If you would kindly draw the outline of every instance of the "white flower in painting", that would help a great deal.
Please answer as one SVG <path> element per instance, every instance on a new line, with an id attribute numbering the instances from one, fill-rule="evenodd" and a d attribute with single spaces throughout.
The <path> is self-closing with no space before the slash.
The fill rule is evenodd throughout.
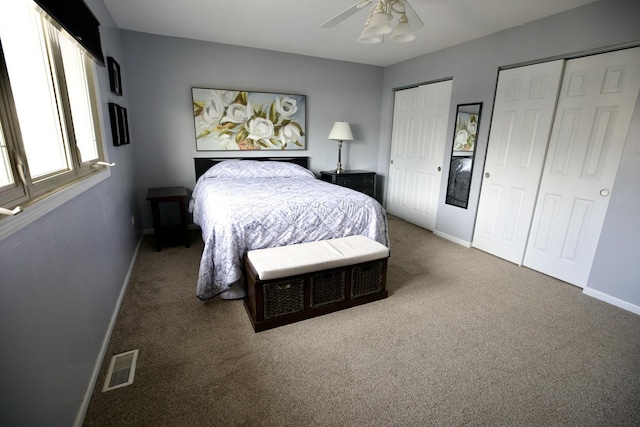
<path id="1" fill-rule="evenodd" d="M 293 124 L 288 124 L 280 129 L 278 133 L 278 137 L 281 142 L 284 147 L 289 143 L 298 141 L 301 136 L 301 131 L 299 127 Z"/>
<path id="2" fill-rule="evenodd" d="M 286 97 L 277 97 L 275 104 L 276 111 L 280 114 L 282 118 L 287 119 L 291 118 L 297 111 L 297 101 L 294 99 Z"/>
<path id="3" fill-rule="evenodd" d="M 263 118 L 258 117 L 249 121 L 246 126 L 248 133 L 248 138 L 254 140 L 267 140 L 274 136 L 274 126 L 272 122 Z"/>
<path id="4" fill-rule="evenodd" d="M 232 104 L 227 108 L 227 112 L 220 122 L 221 123 L 245 123 L 252 115 L 252 113 L 250 105 L 245 105 L 235 103 L 237 104 Z"/>
<path id="5" fill-rule="evenodd" d="M 222 100 L 219 95 L 215 92 L 213 92 L 210 99 L 206 100 L 204 105 L 202 114 L 203 120 L 207 123 L 219 122 L 224 113 L 224 105 Z"/>
<path id="6" fill-rule="evenodd" d="M 237 149 L 237 145 L 235 141 L 228 135 L 224 134 L 222 134 L 217 138 L 218 144 L 219 142 L 220 147 L 226 150 L 232 150 Z"/>
<path id="7" fill-rule="evenodd" d="M 219 95 L 225 107 L 228 106 L 233 103 L 233 102 L 236 98 L 239 92 L 237 91 L 220 90 L 216 92 L 219 94 Z"/>
<path id="8" fill-rule="evenodd" d="M 469 136 L 469 132 L 468 134 L 467 130 L 464 129 L 459 131 L 458 132 L 456 136 L 456 143 L 459 144 L 463 144 L 463 145 L 467 143 Z"/>

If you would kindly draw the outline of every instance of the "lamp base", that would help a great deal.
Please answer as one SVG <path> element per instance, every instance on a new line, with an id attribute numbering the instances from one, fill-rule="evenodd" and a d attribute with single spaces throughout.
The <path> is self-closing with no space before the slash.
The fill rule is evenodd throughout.
<path id="1" fill-rule="evenodd" d="M 340 162 L 337 165 L 336 174 L 339 174 L 344 172 L 344 168 L 343 170 L 342 165 Z"/>

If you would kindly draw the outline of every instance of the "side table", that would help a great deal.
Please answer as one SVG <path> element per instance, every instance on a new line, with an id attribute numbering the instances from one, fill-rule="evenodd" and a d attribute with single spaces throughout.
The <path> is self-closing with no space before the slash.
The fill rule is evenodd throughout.
<path id="1" fill-rule="evenodd" d="M 178 202 L 180 210 L 181 220 L 180 230 L 183 236 L 185 247 L 190 247 L 190 243 L 187 225 L 187 201 L 188 195 L 186 187 L 163 187 L 161 188 L 149 188 L 147 193 L 146 200 L 150 201 L 151 205 L 154 229 L 156 241 L 156 248 L 159 253 L 161 250 L 163 241 L 167 236 L 167 227 L 162 226 L 159 204 L 165 202 Z"/>
<path id="2" fill-rule="evenodd" d="M 376 173 L 374 172 L 362 170 L 346 170 L 343 172 L 338 174 L 335 170 L 331 171 L 321 171 L 320 174 L 322 180 L 338 185 L 346 187 L 363 193 L 375 198 L 376 186 Z"/>

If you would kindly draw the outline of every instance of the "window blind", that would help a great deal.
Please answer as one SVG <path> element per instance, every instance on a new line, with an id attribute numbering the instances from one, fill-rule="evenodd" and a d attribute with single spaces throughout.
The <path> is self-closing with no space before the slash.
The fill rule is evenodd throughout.
<path id="1" fill-rule="evenodd" d="M 104 57 L 102 52 L 99 28 L 100 24 L 91 11 L 86 5 L 83 0 L 34 0 L 42 9 L 54 19 L 85 48 L 100 65 L 104 66 Z"/>

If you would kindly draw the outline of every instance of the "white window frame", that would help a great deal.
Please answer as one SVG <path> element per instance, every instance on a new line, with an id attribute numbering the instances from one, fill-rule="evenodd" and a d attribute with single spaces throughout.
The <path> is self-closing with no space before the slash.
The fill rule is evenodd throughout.
<path id="1" fill-rule="evenodd" d="M 73 126 L 70 119 L 60 118 L 60 124 L 69 137 L 66 144 L 71 162 L 71 171 L 62 179 L 54 179 L 44 184 L 32 181 L 29 175 L 27 161 L 20 134 L 20 127 L 29 124 L 19 123 L 13 102 L 13 97 L 3 55 L 0 73 L 0 88 L 2 92 L 0 99 L 0 118 L 9 153 L 12 174 L 16 185 L 5 187 L 0 194 L 0 207 L 10 209 L 21 206 L 21 213 L 11 216 L 0 215 L 0 241 L 45 215 L 49 212 L 96 185 L 110 176 L 109 168 L 96 163 L 101 162 L 107 163 L 104 130 L 101 118 L 104 117 L 101 107 L 96 72 L 96 63 L 85 53 L 84 60 L 98 158 L 85 163 L 80 159 L 73 134 Z M 52 74 L 59 77 L 55 82 L 58 90 L 58 107 L 64 113 L 60 115 L 70 117 L 70 110 L 60 53 L 55 42 L 47 43 L 48 47 L 49 60 L 55 70 Z M 61 27 L 36 6 L 39 12 L 64 36 Z M 22 181 L 18 162 L 26 164 L 23 169 L 25 181 Z M 43 31 L 46 35 L 51 32 Z"/>

